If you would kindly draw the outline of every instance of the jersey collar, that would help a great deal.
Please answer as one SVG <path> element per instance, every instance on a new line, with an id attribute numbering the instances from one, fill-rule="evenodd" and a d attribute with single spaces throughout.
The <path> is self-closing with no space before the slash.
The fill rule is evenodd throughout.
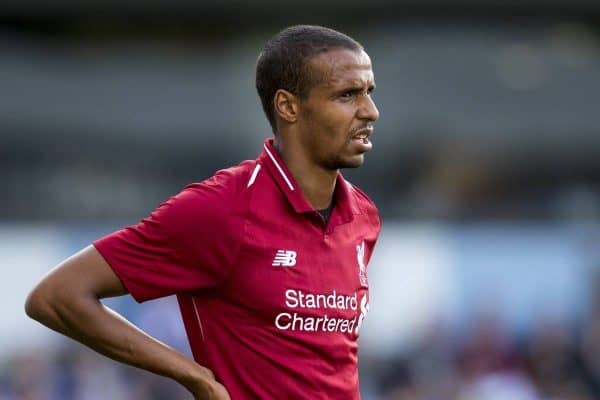
<path id="1" fill-rule="evenodd" d="M 286 197 L 293 208 L 298 213 L 316 212 L 310 204 L 304 196 L 299 186 L 286 166 L 280 156 L 278 152 L 274 147 L 272 138 L 269 138 L 264 141 L 264 146 L 263 151 L 257 160 L 263 165 L 265 165 L 270 174 Z M 343 178 L 342 174 L 338 172 L 336 180 L 335 195 L 335 205 L 330 220 L 331 223 L 345 223 L 350 222 L 355 214 L 360 214 L 361 211 L 357 203 L 352 185 Z"/>

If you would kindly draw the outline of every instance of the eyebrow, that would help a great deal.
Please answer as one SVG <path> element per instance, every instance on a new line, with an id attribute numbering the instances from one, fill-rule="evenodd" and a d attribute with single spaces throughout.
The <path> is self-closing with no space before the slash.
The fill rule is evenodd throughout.
<path id="1" fill-rule="evenodd" d="M 362 83 L 354 82 L 348 82 L 350 83 L 341 84 L 339 90 L 335 90 L 338 92 L 355 91 L 362 91 L 364 87 Z M 369 90 L 373 90 L 377 87 L 376 86 L 375 82 L 370 82 L 367 88 Z"/>

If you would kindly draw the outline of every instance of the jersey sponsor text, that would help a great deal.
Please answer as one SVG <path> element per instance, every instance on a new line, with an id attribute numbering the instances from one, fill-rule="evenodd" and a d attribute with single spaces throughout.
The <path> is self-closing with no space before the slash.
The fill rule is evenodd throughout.
<path id="1" fill-rule="evenodd" d="M 321 316 L 316 317 L 303 315 L 302 313 L 296 311 L 292 312 L 281 312 L 275 318 L 274 322 L 276 327 L 281 330 L 301 331 L 312 332 L 332 332 L 353 333 L 357 334 L 360 326 L 368 310 L 368 300 L 366 294 L 362 296 L 359 310 L 357 298 L 358 294 L 355 292 L 351 295 L 338 294 L 335 290 L 329 293 L 308 293 L 301 290 L 288 289 L 285 293 L 285 306 L 292 309 L 346 310 L 361 311 L 350 318 L 333 317 L 325 313 Z"/>

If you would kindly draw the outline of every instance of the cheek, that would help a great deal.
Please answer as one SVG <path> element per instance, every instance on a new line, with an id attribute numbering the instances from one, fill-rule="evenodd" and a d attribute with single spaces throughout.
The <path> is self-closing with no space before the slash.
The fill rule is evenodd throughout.
<path id="1" fill-rule="evenodd" d="M 331 139 L 336 142 L 344 142 L 347 140 L 349 131 L 352 124 L 354 114 L 348 107 L 338 106 L 326 111 L 323 115 L 323 125 L 326 129 Z"/>
<path id="2" fill-rule="evenodd" d="M 338 153 L 344 148 L 345 148 L 348 142 L 348 131 L 347 124 L 344 119 L 335 118 L 331 117 L 324 121 L 322 125 L 321 125 L 323 129 L 317 139 L 320 142 L 322 150 L 330 156 Z"/>
<path id="3" fill-rule="evenodd" d="M 307 120 L 309 133 L 312 143 L 322 155 L 336 153 L 343 149 L 349 141 L 349 133 L 352 123 L 354 115 L 350 105 L 346 104 L 322 104 L 321 107 L 316 107 L 312 109 Z"/>

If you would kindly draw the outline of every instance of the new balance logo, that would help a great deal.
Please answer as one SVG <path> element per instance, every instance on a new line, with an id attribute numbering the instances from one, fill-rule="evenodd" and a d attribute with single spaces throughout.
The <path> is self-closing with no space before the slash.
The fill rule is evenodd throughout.
<path id="1" fill-rule="evenodd" d="M 272 263 L 272 266 L 278 266 L 291 267 L 296 265 L 296 258 L 297 252 L 290 250 L 277 250 L 276 254 Z"/>

